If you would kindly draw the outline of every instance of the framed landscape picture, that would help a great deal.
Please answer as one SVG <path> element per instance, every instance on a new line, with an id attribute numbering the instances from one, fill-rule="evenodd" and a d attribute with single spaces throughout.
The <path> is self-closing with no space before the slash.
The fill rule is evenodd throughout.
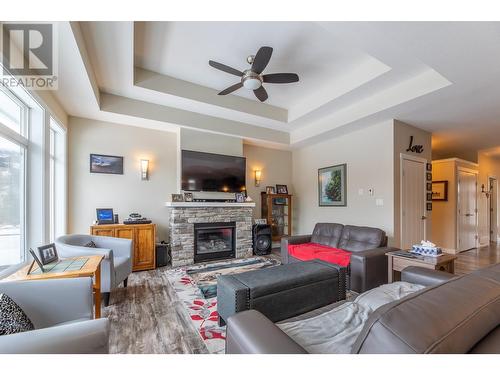
<path id="1" fill-rule="evenodd" d="M 319 206 L 347 206 L 346 185 L 347 171 L 346 173 L 347 165 L 342 163 L 341 165 L 337 165 L 318 169 L 318 194 Z"/>
<path id="2" fill-rule="evenodd" d="M 119 156 L 104 155 L 96 154 L 90 154 L 90 172 L 93 173 L 116 174 L 123 174 L 123 157 Z"/>

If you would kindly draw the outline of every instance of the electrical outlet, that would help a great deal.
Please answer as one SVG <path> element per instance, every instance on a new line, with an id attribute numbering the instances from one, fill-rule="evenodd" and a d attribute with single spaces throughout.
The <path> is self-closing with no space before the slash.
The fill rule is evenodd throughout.
<path id="1" fill-rule="evenodd" d="M 377 198 L 375 202 L 376 204 L 376 206 L 384 206 L 384 200 L 380 198 Z"/>

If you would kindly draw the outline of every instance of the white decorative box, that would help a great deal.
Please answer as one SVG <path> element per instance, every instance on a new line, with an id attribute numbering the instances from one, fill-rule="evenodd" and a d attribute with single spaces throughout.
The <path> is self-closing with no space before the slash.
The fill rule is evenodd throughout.
<path id="1" fill-rule="evenodd" d="M 437 247 L 431 247 L 419 245 L 413 245 L 412 248 L 411 253 L 413 253 L 425 256 L 431 256 L 436 257 L 442 255 L 442 251 L 441 248 Z"/>

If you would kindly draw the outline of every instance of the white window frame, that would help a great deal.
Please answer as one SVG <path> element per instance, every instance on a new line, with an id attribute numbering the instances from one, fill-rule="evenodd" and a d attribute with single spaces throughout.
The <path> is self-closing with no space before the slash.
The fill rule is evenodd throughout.
<path id="1" fill-rule="evenodd" d="M 21 148 L 23 153 L 22 157 L 23 161 L 22 170 L 22 190 L 21 211 L 21 223 L 20 244 L 23 249 L 22 249 L 20 256 L 21 263 L 27 259 L 27 187 L 29 182 L 28 163 L 29 157 L 28 153 L 29 147 L 29 107 L 13 93 L 2 85 L 0 85 L 0 91 L 20 106 L 21 110 L 20 123 L 20 134 L 6 125 L 0 122 L 0 136 L 5 139 L 13 143 Z"/>
<path id="2" fill-rule="evenodd" d="M 49 160 L 49 173 L 48 180 L 49 188 L 48 197 L 49 207 L 48 211 L 49 219 L 49 240 L 53 241 L 59 236 L 66 232 L 66 164 L 67 159 L 66 150 L 66 131 L 55 118 L 51 116 L 49 120 L 49 139 L 47 148 Z"/>

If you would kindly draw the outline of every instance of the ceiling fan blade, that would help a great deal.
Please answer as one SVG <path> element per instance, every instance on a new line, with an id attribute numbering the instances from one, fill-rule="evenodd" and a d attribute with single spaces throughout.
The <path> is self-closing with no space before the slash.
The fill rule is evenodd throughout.
<path id="1" fill-rule="evenodd" d="M 273 50 L 273 48 L 265 46 L 260 48 L 255 56 L 252 66 L 251 70 L 257 74 L 261 74 L 270 61 Z"/>
<path id="2" fill-rule="evenodd" d="M 209 61 L 209 65 L 217 69 L 225 72 L 231 74 L 235 75 L 240 77 L 243 76 L 243 72 L 240 71 L 236 69 L 220 63 L 210 60 Z"/>
<path id="3" fill-rule="evenodd" d="M 254 90 L 253 91 L 256 97 L 262 102 L 266 101 L 268 99 L 268 95 L 267 92 L 263 86 L 260 86 L 258 89 Z"/>
<path id="4" fill-rule="evenodd" d="M 273 74 L 267 74 L 262 76 L 263 82 L 270 83 L 274 83 L 278 84 L 285 83 L 290 83 L 297 82 L 299 81 L 299 77 L 297 74 L 293 73 L 277 73 Z"/>
<path id="5" fill-rule="evenodd" d="M 244 86 L 243 85 L 240 81 L 239 83 L 233 85 L 218 93 L 218 95 L 226 95 L 234 91 L 235 91 L 240 88 Z"/>

